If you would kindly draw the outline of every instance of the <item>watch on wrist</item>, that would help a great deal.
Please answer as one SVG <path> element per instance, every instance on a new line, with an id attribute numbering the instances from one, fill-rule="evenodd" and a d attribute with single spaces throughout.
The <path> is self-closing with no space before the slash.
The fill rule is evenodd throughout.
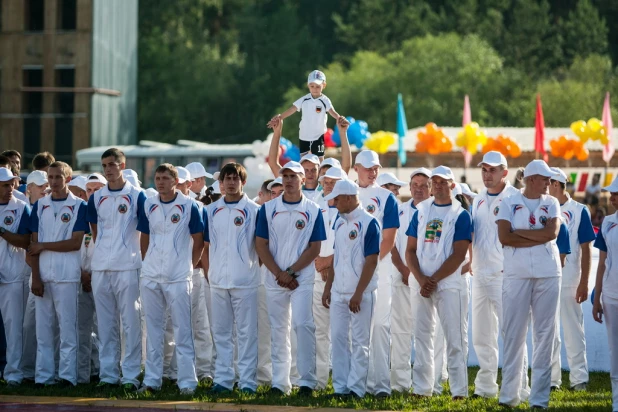
<path id="1" fill-rule="evenodd" d="M 298 276 L 295 272 L 291 267 L 288 267 L 286 270 L 287 274 L 293 278 L 296 279 Z"/>
<path id="2" fill-rule="evenodd" d="M 0 237 L 1 237 L 6 233 L 6 229 L 4 227 L 0 227 Z"/>

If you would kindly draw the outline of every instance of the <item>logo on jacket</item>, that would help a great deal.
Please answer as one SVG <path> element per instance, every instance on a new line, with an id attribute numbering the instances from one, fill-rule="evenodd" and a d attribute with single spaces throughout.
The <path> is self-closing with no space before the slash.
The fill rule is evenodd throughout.
<path id="1" fill-rule="evenodd" d="M 374 213 L 376 208 L 375 206 L 370 204 L 366 207 L 366 211 L 371 214 L 373 214 Z"/>
<path id="2" fill-rule="evenodd" d="M 171 216 L 171 221 L 173 224 L 177 224 L 180 220 L 181 218 L 179 214 L 175 213 Z"/>
<path id="3" fill-rule="evenodd" d="M 61 220 L 63 223 L 67 223 L 70 222 L 71 218 L 71 215 L 68 213 L 63 213 L 61 216 Z"/>
<path id="4" fill-rule="evenodd" d="M 539 219 L 539 223 L 540 221 L 541 225 L 546 226 L 548 218 L 546 217 L 548 216 L 541 216 Z"/>
<path id="5" fill-rule="evenodd" d="M 6 216 L 4 219 L 4 225 L 9 226 L 13 224 L 14 220 L 12 216 Z"/>
<path id="6" fill-rule="evenodd" d="M 529 217 L 529 222 L 530 228 L 534 228 L 534 227 L 536 224 L 536 219 L 535 215 L 531 213 Z"/>
<path id="7" fill-rule="evenodd" d="M 495 216 L 497 216 L 499 212 L 499 206 L 496 206 L 493 212 Z"/>
<path id="8" fill-rule="evenodd" d="M 425 243 L 439 243 L 441 237 L 443 225 L 443 221 L 439 218 L 435 218 L 428 222 L 426 226 L 425 237 Z"/>
<path id="9" fill-rule="evenodd" d="M 320 106 L 316 106 L 315 109 L 316 113 L 321 113 L 322 111 L 322 107 Z"/>
<path id="10" fill-rule="evenodd" d="M 306 224 L 304 220 L 300 219 L 296 221 L 295 225 L 296 229 L 300 230 L 304 229 L 304 228 Z"/>
<path id="11" fill-rule="evenodd" d="M 356 230 L 352 230 L 349 234 L 349 239 L 352 240 L 356 239 L 358 235 L 358 232 Z"/>
<path id="12" fill-rule="evenodd" d="M 118 207 L 118 212 L 122 214 L 126 213 L 128 210 L 128 208 L 126 204 L 120 204 Z"/>
<path id="13" fill-rule="evenodd" d="M 234 218 L 234 225 L 239 226 L 241 226 L 243 224 L 244 220 L 242 217 L 238 216 Z"/>

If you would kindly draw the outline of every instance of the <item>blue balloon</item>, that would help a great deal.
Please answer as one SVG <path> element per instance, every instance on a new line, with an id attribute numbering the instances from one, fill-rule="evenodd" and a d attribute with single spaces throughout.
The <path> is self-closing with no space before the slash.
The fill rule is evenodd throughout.
<path id="1" fill-rule="evenodd" d="M 337 127 L 335 127 L 334 131 L 331 137 L 332 141 L 336 144 L 337 148 L 341 146 L 341 137 L 339 133 L 339 128 Z"/>
<path id="2" fill-rule="evenodd" d="M 367 122 L 360 120 L 352 122 L 348 130 L 348 138 L 351 144 L 355 145 L 359 149 L 363 147 L 364 142 L 370 135 Z"/>
<path id="3" fill-rule="evenodd" d="M 285 155 L 288 158 L 292 161 L 296 161 L 296 162 L 300 161 L 301 156 L 300 155 L 300 151 L 298 146 L 294 145 L 291 145 L 293 146 L 286 150 Z"/>

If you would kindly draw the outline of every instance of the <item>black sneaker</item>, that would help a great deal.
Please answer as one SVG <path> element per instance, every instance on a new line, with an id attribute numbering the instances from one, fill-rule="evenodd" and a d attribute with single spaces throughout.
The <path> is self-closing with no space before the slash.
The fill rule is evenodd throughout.
<path id="1" fill-rule="evenodd" d="M 390 396 L 387 392 L 381 391 L 383 392 L 379 392 L 374 396 L 379 399 L 383 399 L 388 397 Z"/>
<path id="2" fill-rule="evenodd" d="M 59 379 L 58 382 L 58 387 L 65 388 L 72 388 L 76 386 L 71 382 L 65 379 Z"/>
<path id="3" fill-rule="evenodd" d="M 534 405 L 530 407 L 532 408 L 530 409 L 541 410 L 547 410 L 548 408 L 538 405 Z"/>
<path id="4" fill-rule="evenodd" d="M 349 394 L 337 393 L 332 393 L 334 394 L 330 394 L 326 395 L 326 398 L 331 399 L 344 399 L 350 396 Z"/>
<path id="5" fill-rule="evenodd" d="M 285 396 L 285 394 L 281 389 L 274 387 L 273 387 L 268 391 L 269 395 Z"/>
<path id="6" fill-rule="evenodd" d="M 362 397 L 356 393 L 352 391 L 351 391 L 349 395 L 350 398 L 357 399 L 361 399 Z"/>
<path id="7" fill-rule="evenodd" d="M 312 388 L 305 386 L 301 386 L 298 391 L 298 396 L 312 396 L 314 391 L 313 390 Z"/>

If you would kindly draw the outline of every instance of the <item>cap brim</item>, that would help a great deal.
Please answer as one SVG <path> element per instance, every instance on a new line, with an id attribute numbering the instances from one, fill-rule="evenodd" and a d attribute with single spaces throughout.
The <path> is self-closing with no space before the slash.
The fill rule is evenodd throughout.
<path id="1" fill-rule="evenodd" d="M 382 167 L 380 163 L 378 162 L 374 163 L 374 162 L 369 163 L 365 163 L 359 162 L 361 163 L 356 163 L 354 164 L 360 165 L 365 168 L 371 168 L 377 166 Z"/>
<path id="2" fill-rule="evenodd" d="M 304 170 L 296 170 L 293 168 L 284 168 L 286 167 L 279 169 L 279 175 L 282 175 L 285 170 L 289 170 L 293 172 L 293 173 L 300 174 L 304 175 Z"/>
<path id="3" fill-rule="evenodd" d="M 444 174 L 433 174 L 429 177 L 433 178 L 434 177 L 440 177 L 447 180 L 454 180 L 453 176 L 449 176 Z"/>
<path id="4" fill-rule="evenodd" d="M 4 180 L 0 179 L 0 182 L 7 182 L 12 180 L 19 179 L 19 177 L 15 176 L 12 177 Z"/>
<path id="5" fill-rule="evenodd" d="M 308 80 L 308 84 L 314 83 L 320 85 L 324 83 L 326 81 L 324 80 L 320 80 L 314 79 L 312 80 Z"/>
<path id="6" fill-rule="evenodd" d="M 328 195 L 324 196 L 324 200 L 328 201 L 333 199 L 340 195 L 340 194 L 333 191 Z"/>
<path id="7" fill-rule="evenodd" d="M 618 192 L 618 184 L 612 184 L 608 186 L 602 188 L 603 191 L 614 192 Z"/>
<path id="8" fill-rule="evenodd" d="M 501 165 L 506 166 L 506 164 L 499 162 L 498 163 L 492 162 L 488 162 L 482 161 L 476 166 L 478 167 L 483 166 L 481 165 L 486 164 L 493 167 L 499 166 Z"/>

